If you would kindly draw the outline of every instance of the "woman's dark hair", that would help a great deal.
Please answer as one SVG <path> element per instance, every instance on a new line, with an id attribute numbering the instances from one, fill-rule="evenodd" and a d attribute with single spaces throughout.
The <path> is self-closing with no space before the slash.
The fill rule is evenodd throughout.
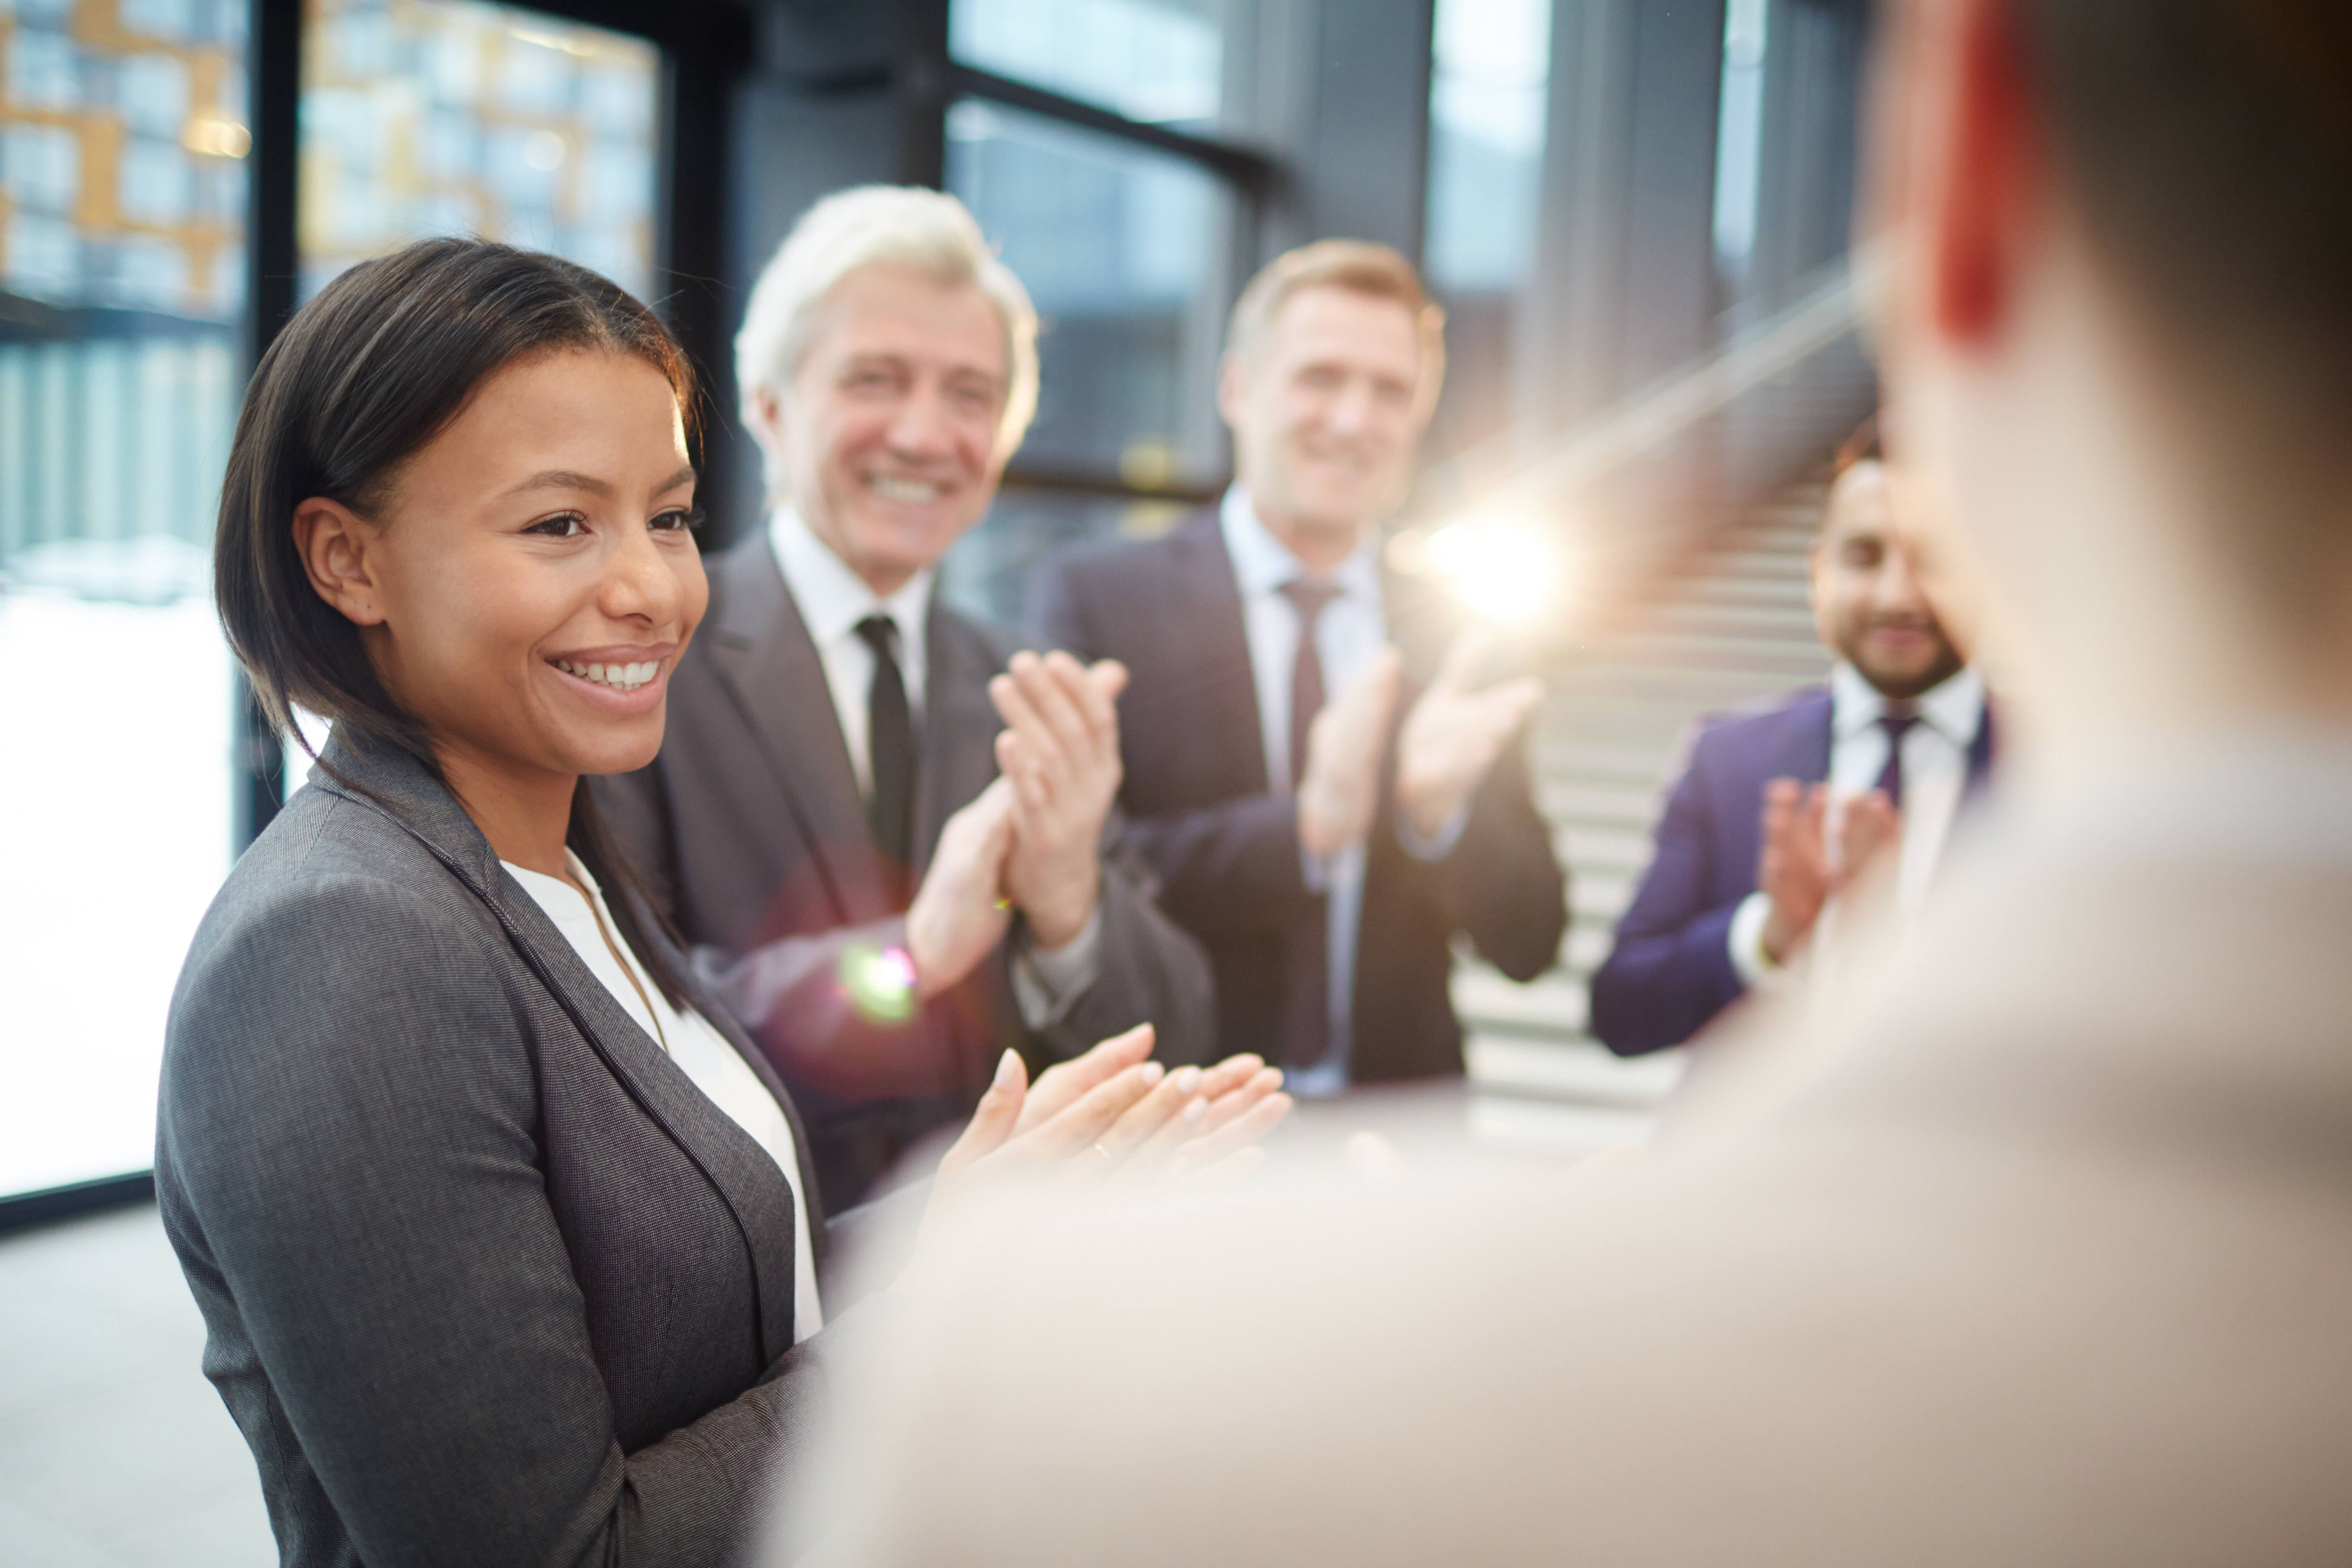
<path id="1" fill-rule="evenodd" d="M 291 318 L 262 359 L 247 389 L 226 468 L 215 553 L 215 600 L 228 641 L 275 732 L 310 749 L 290 720 L 295 706 L 330 720 L 349 746 L 404 751 L 446 784 L 427 731 L 392 698 L 368 658 L 356 626 L 316 593 L 296 546 L 291 523 L 298 505 L 312 497 L 334 500 L 365 519 L 383 516 L 407 462 L 449 425 L 489 376 L 524 359 L 571 349 L 633 355 L 658 368 L 672 385 L 691 441 L 696 432 L 696 392 L 688 361 L 650 310 L 608 279 L 559 258 L 473 239 L 425 240 L 345 270 Z M 672 1005 L 681 1005 L 685 989 L 645 924 L 661 918 L 605 830 L 583 780 L 574 797 L 566 842 L 602 886 L 619 931 Z"/>

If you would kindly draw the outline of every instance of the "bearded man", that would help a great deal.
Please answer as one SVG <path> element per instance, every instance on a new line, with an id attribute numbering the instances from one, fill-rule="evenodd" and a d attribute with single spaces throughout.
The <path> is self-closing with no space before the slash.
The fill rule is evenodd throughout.
<path id="1" fill-rule="evenodd" d="M 1806 943 L 1842 872 L 1825 848 L 1824 820 L 1853 802 L 1902 836 L 1907 863 L 1940 843 L 1957 806 L 1983 787 L 1994 762 L 1994 731 L 1981 680 L 1957 646 L 1933 599 L 1934 567 L 1917 531 L 1905 522 L 1879 453 L 1874 421 L 1846 444 L 1810 561 L 1812 609 L 1822 639 L 1838 657 L 1827 686 L 1805 689 L 1768 710 L 1705 721 L 1656 829 L 1656 854 L 1618 928 L 1613 952 L 1591 983 L 1593 1033 L 1621 1057 L 1645 1054 L 1685 1043 L 1752 987 L 1772 984 Z"/>

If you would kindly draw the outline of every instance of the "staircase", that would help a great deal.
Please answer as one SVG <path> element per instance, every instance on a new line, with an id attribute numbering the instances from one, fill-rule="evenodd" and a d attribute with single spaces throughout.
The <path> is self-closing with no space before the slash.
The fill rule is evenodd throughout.
<path id="1" fill-rule="evenodd" d="M 1586 982 L 1608 953 L 1614 926 L 1649 860 L 1651 828 L 1691 722 L 1701 714 L 1762 702 L 1825 677 L 1830 661 L 1817 641 L 1807 601 L 1805 552 L 1817 528 L 1826 488 L 1817 481 L 1792 489 L 1718 536 L 1594 634 L 1557 675 L 1531 742 L 1540 799 L 1570 877 L 1571 921 L 1558 968 L 1523 987 L 1467 955 L 1457 963 L 1453 994 L 1467 1031 L 1475 1131 L 1495 1142 L 1575 1157 L 1643 1137 L 1681 1073 L 1680 1052 L 1622 1062 L 1586 1034 Z"/>

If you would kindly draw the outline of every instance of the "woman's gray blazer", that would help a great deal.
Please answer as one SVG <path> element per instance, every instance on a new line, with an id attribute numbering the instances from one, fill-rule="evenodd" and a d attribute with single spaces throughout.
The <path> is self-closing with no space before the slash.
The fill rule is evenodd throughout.
<path id="1" fill-rule="evenodd" d="M 770 1156 L 703 1094 L 606 993 L 447 793 L 412 757 L 365 754 L 337 741 L 325 759 L 377 800 L 316 775 L 236 865 L 197 932 L 172 1004 L 162 1082 L 155 1175 L 163 1220 L 208 1326 L 204 1365 L 252 1447 L 286 1564 L 706 1564 L 733 1556 L 775 1461 L 809 1426 L 826 1359 L 877 1321 L 872 1306 L 794 1349 L 792 1194 Z M 769 1065 L 709 999 L 693 999 L 792 1113 Z"/>

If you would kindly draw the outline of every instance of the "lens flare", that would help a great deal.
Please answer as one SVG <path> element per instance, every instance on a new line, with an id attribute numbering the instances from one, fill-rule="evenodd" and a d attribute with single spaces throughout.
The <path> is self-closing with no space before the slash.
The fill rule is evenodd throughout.
<path id="1" fill-rule="evenodd" d="M 916 1009 L 916 973 L 910 958 L 901 947 L 877 948 L 860 945 L 845 949 L 838 965 L 844 991 L 857 1013 L 871 1022 L 889 1024 L 901 1023 L 912 1017 Z"/>
<path id="2" fill-rule="evenodd" d="M 1419 552 L 1425 570 L 1439 579 L 1476 616 L 1522 626 L 1532 624 L 1556 605 L 1561 574 L 1559 551 L 1540 530 L 1523 522 L 1471 520 L 1445 525 L 1425 538 Z"/>

